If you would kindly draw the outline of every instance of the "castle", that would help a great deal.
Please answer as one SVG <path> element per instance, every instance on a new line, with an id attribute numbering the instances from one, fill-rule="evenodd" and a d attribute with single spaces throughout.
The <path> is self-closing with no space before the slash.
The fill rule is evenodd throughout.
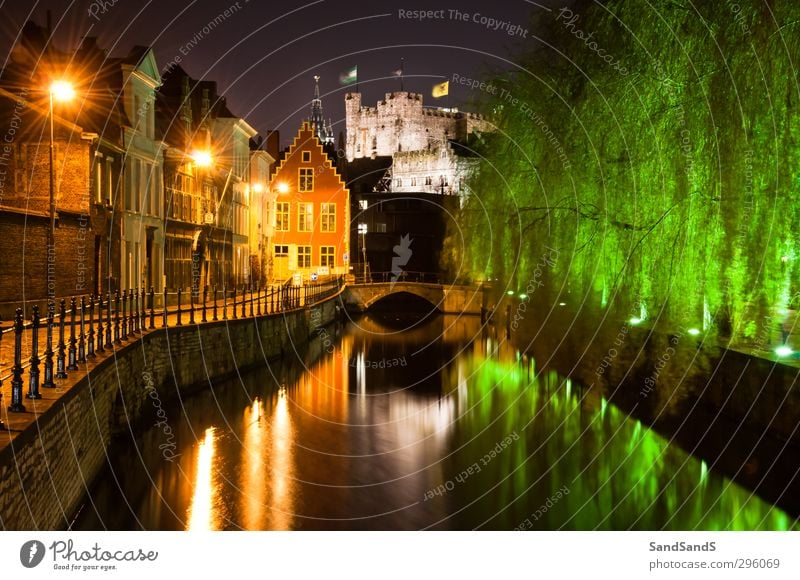
<path id="1" fill-rule="evenodd" d="M 456 109 L 424 108 L 422 94 L 401 91 L 386 94 L 386 98 L 374 107 L 361 106 L 361 93 L 348 93 L 345 99 L 347 134 L 345 152 L 348 161 L 364 158 L 392 157 L 392 163 L 383 180 L 392 192 L 415 192 L 466 195 L 465 180 L 478 161 L 466 144 L 476 134 L 493 130 L 492 126 L 482 115 L 462 112 Z"/>
<path id="2" fill-rule="evenodd" d="M 364 157 L 389 156 L 402 152 L 428 150 L 452 140 L 465 141 L 474 131 L 489 131 L 492 127 L 481 115 L 461 112 L 455 109 L 424 108 L 422 94 L 402 91 L 387 93 L 384 100 L 379 102 L 376 107 L 361 106 L 361 93 L 347 93 L 345 100 L 347 134 L 346 139 L 346 156 L 348 161 Z"/>

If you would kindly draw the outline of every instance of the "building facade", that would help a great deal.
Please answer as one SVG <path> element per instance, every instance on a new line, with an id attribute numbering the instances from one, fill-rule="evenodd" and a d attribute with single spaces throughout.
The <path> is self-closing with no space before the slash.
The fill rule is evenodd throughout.
<path id="1" fill-rule="evenodd" d="M 126 121 L 121 128 L 122 147 L 124 151 L 122 213 L 120 236 L 120 280 L 122 288 L 162 288 L 164 284 L 163 258 L 165 241 L 164 230 L 163 154 L 165 145 L 155 136 L 155 103 L 156 91 L 162 83 L 153 51 L 149 48 L 135 47 L 121 63 L 122 81 L 120 97 Z"/>
<path id="2" fill-rule="evenodd" d="M 299 274 L 305 280 L 328 275 L 348 274 L 350 261 L 349 240 L 350 217 L 349 210 L 349 191 L 315 133 L 314 128 L 309 122 L 304 122 L 284 158 L 278 164 L 270 187 L 276 196 L 273 224 L 272 248 L 270 264 L 270 279 L 278 283 Z"/>
<path id="3" fill-rule="evenodd" d="M 254 282 L 262 285 L 267 282 L 266 272 L 269 256 L 270 239 L 272 235 L 272 229 L 271 212 L 274 208 L 275 195 L 270 191 L 269 184 L 271 167 L 275 160 L 268 152 L 260 148 L 262 142 L 251 144 L 248 193 L 249 201 L 249 235 L 248 233 L 251 278 Z"/>

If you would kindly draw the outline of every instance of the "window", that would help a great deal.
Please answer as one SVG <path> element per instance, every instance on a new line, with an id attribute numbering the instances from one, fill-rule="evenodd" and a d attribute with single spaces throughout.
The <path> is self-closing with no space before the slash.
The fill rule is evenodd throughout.
<path id="1" fill-rule="evenodd" d="M 112 203 L 113 189 L 113 178 L 112 165 L 113 159 L 109 158 L 106 158 L 106 167 L 104 184 L 105 188 L 105 202 L 110 205 Z"/>
<path id="2" fill-rule="evenodd" d="M 335 250 L 334 246 L 322 246 L 320 250 L 320 265 L 324 267 L 335 268 L 335 261 L 334 254 Z"/>
<path id="3" fill-rule="evenodd" d="M 367 210 L 368 208 L 368 200 L 364 199 L 360 199 L 362 200 L 359 200 L 359 206 L 361 210 Z"/>
<path id="4" fill-rule="evenodd" d="M 97 203 L 102 203 L 103 179 L 103 174 L 104 164 L 100 155 L 95 155 L 95 173 L 93 186 L 95 201 Z"/>
<path id="5" fill-rule="evenodd" d="M 276 202 L 276 220 L 275 227 L 276 231 L 280 231 L 284 232 L 289 231 L 290 206 L 289 202 Z"/>
<path id="6" fill-rule="evenodd" d="M 288 245 L 275 245 L 273 253 L 274 257 L 288 257 L 289 253 L 289 249 Z"/>
<path id="7" fill-rule="evenodd" d="M 302 154 L 302 161 L 303 163 L 307 163 L 311 161 L 311 155 L 310 151 L 303 151 Z"/>
<path id="8" fill-rule="evenodd" d="M 376 232 L 379 233 L 386 233 L 387 229 L 386 227 L 386 223 L 377 223 L 376 226 Z"/>
<path id="9" fill-rule="evenodd" d="M 310 192 L 314 190 L 313 168 L 300 168 L 299 171 L 299 185 L 298 192 Z"/>
<path id="10" fill-rule="evenodd" d="M 311 246 L 298 246 L 297 265 L 298 268 L 311 268 Z"/>
<path id="11" fill-rule="evenodd" d="M 302 202 L 298 204 L 298 232 L 309 232 L 313 231 L 313 203 L 306 203 Z"/>
<path id="12" fill-rule="evenodd" d="M 321 232 L 336 232 L 336 203 L 321 203 Z"/>

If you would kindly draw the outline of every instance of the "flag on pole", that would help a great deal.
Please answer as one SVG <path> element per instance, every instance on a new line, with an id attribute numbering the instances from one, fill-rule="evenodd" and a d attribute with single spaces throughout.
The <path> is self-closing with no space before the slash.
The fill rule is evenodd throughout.
<path id="1" fill-rule="evenodd" d="M 449 95 L 449 81 L 446 81 L 439 84 L 434 85 L 432 92 L 432 96 L 435 98 L 438 98 Z"/>
<path id="2" fill-rule="evenodd" d="M 340 74 L 340 84 L 345 85 L 356 83 L 358 77 L 357 64 L 350 69 Z"/>
<path id="3" fill-rule="evenodd" d="M 403 74 L 403 73 L 402 69 L 397 69 L 392 71 L 392 75 L 398 77 L 402 76 Z"/>

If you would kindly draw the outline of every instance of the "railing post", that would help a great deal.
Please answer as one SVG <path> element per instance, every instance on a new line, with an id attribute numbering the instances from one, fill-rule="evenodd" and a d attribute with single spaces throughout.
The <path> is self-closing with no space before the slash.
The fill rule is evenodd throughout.
<path id="1" fill-rule="evenodd" d="M 223 300 L 223 320 L 227 320 L 227 291 L 226 287 L 223 286 L 223 292 L 222 290 Z"/>
<path id="2" fill-rule="evenodd" d="M 44 381 L 42 386 L 46 388 L 55 388 L 54 379 L 53 346 L 53 332 L 55 309 L 55 304 L 53 300 L 48 300 L 47 328 L 45 357 L 44 368 Z"/>
<path id="3" fill-rule="evenodd" d="M 140 317 L 139 322 L 140 332 L 143 333 L 147 328 L 147 320 L 146 297 L 146 289 L 142 286 L 140 297 Z"/>
<path id="4" fill-rule="evenodd" d="M 25 412 L 26 409 L 22 402 L 22 375 L 23 371 L 21 357 L 23 324 L 21 308 L 17 308 L 15 317 L 14 330 L 15 336 L 13 376 L 11 386 L 11 395 L 12 397 L 11 404 L 8 408 L 8 412 Z"/>
<path id="5" fill-rule="evenodd" d="M 110 290 L 107 294 L 106 315 L 105 340 L 105 348 L 111 350 L 112 348 L 112 306 L 111 295 Z"/>
<path id="6" fill-rule="evenodd" d="M 261 302 L 261 293 L 262 289 L 261 287 L 260 280 L 257 285 L 257 315 L 260 316 L 262 315 Z"/>
<path id="7" fill-rule="evenodd" d="M 182 314 L 181 305 L 182 291 L 182 287 L 177 288 L 177 320 L 176 325 L 181 327 L 182 323 Z"/>
<path id="8" fill-rule="evenodd" d="M 31 351 L 29 377 L 29 389 L 26 396 L 30 399 L 41 399 L 42 397 L 39 391 L 40 377 L 40 360 L 38 354 L 40 319 L 39 308 L 37 304 L 33 306 L 32 326 Z"/>
<path id="9" fill-rule="evenodd" d="M 155 323 L 154 300 L 154 289 L 151 285 L 149 294 L 150 304 L 150 316 L 149 329 L 155 329 Z"/>
<path id="10" fill-rule="evenodd" d="M 121 330 L 120 334 L 121 340 L 126 340 L 128 335 L 127 318 L 127 290 L 123 290 L 121 298 L 121 305 L 122 309 L 121 320 Z"/>
<path id="11" fill-rule="evenodd" d="M 85 297 L 81 295 L 80 304 L 79 337 L 78 346 L 78 362 L 83 364 L 87 362 L 86 355 L 85 317 Z"/>
<path id="12" fill-rule="evenodd" d="M 241 316 L 244 319 L 246 316 L 246 304 L 247 294 L 246 290 L 247 290 L 246 286 L 243 285 L 242 294 Z"/>
<path id="13" fill-rule="evenodd" d="M 193 325 L 195 324 L 195 300 L 194 302 L 195 295 L 194 288 L 193 285 L 190 289 L 190 324 Z"/>
<path id="14" fill-rule="evenodd" d="M 61 298 L 60 303 L 59 328 L 59 338 L 57 360 L 57 367 L 56 378 L 63 379 L 68 377 L 65 366 L 66 362 L 65 327 L 66 309 L 65 300 Z"/>
<path id="15" fill-rule="evenodd" d="M 163 314 L 162 327 L 166 328 L 168 325 L 168 321 L 167 298 L 167 288 L 165 285 L 163 292 Z"/>
<path id="16" fill-rule="evenodd" d="M 275 313 L 275 288 L 272 288 L 270 294 L 270 313 Z"/>
<path id="17" fill-rule="evenodd" d="M 88 347 L 87 358 L 91 359 L 96 358 L 95 352 L 94 331 L 94 297 L 92 293 L 89 298 L 89 313 L 88 332 L 87 343 Z"/>
<path id="18" fill-rule="evenodd" d="M 137 334 L 139 331 L 139 288 L 137 287 L 132 291 L 131 300 L 131 334 Z"/>
<path id="19" fill-rule="evenodd" d="M 116 290 L 114 300 L 115 305 L 114 312 L 114 344 L 121 344 L 120 325 L 120 297 L 119 290 Z"/>
<path id="20" fill-rule="evenodd" d="M 76 299 L 72 296 L 70 303 L 70 335 L 68 353 L 68 363 L 67 370 L 78 370 L 76 359 L 76 344 L 75 327 L 76 305 Z"/>
<path id="21" fill-rule="evenodd" d="M 236 319 L 238 318 L 237 313 L 236 291 L 236 287 L 234 284 L 233 293 L 233 318 Z"/>
<path id="22" fill-rule="evenodd" d="M 217 321 L 218 320 L 217 309 L 217 289 L 216 285 L 214 285 L 213 292 L 213 321 Z"/>
<path id="23" fill-rule="evenodd" d="M 250 283 L 250 308 L 249 315 L 251 318 L 254 317 L 254 306 L 253 299 L 254 301 L 253 290 L 252 280 Z"/>
<path id="24" fill-rule="evenodd" d="M 135 332 L 134 325 L 134 295 L 137 291 L 134 289 L 129 289 L 128 293 L 129 297 L 129 305 L 128 328 L 128 336 L 132 336 Z"/>
<path id="25" fill-rule="evenodd" d="M 142 334 L 146 331 L 147 327 L 146 295 L 146 291 L 144 287 L 141 287 L 139 294 L 139 306 L 138 310 L 139 314 L 139 317 L 137 321 L 137 327 L 139 330 L 140 334 Z"/>
<path id="26" fill-rule="evenodd" d="M 207 322 L 207 301 L 208 287 L 204 284 L 203 290 L 203 294 L 202 315 L 202 322 Z"/>
<path id="27" fill-rule="evenodd" d="M 103 313 L 103 308 L 102 293 L 99 293 L 97 299 L 97 305 L 98 309 L 97 314 L 97 326 L 95 335 L 96 337 L 96 345 L 95 352 L 100 353 L 104 352 L 104 336 Z"/>

